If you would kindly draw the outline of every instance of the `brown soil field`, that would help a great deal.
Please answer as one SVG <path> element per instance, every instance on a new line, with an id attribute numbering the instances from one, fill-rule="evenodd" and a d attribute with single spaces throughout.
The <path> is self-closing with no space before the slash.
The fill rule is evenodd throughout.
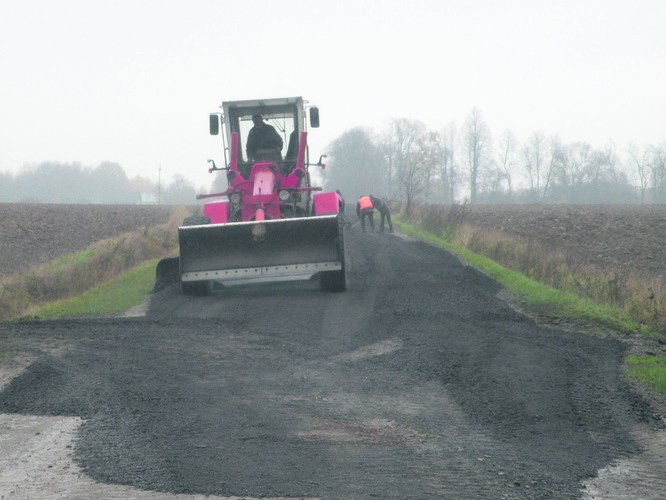
<path id="1" fill-rule="evenodd" d="M 569 260 L 582 265 L 591 264 L 606 269 L 629 270 L 647 278 L 660 278 L 666 283 L 666 205 L 477 205 L 466 208 L 464 222 L 501 231 L 542 245 L 549 249 L 564 252 Z"/>
<path id="2" fill-rule="evenodd" d="M 66 255 L 80 251 L 96 241 L 116 236 L 122 233 L 167 222 L 173 207 L 169 206 L 56 204 L 34 204 L 0 203 L 0 277 L 11 275 Z"/>

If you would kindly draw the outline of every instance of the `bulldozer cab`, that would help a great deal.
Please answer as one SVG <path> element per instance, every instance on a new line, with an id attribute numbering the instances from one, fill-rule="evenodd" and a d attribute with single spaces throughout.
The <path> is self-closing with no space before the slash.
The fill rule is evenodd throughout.
<path id="1" fill-rule="evenodd" d="M 226 134 L 227 144 L 231 143 L 231 134 L 236 131 L 239 136 L 238 160 L 241 165 L 258 158 L 248 158 L 248 138 L 253 125 L 253 115 L 261 115 L 265 124 L 273 127 L 282 140 L 282 148 L 269 154 L 265 151 L 261 151 L 266 157 L 261 159 L 281 162 L 283 168 L 288 169 L 290 162 L 295 159 L 298 148 L 298 135 L 305 130 L 305 114 L 303 101 L 302 97 L 292 97 L 260 100 L 230 101 L 223 103 L 223 114 L 224 134 Z"/>

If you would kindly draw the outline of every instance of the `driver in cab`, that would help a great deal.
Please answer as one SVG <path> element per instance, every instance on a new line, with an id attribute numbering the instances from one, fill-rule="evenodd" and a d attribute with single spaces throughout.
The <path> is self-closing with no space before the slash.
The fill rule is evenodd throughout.
<path id="1" fill-rule="evenodd" d="M 282 161 L 281 151 L 283 146 L 283 140 L 277 132 L 274 127 L 264 122 L 263 117 L 259 114 L 252 115 L 253 126 L 249 132 L 246 146 L 246 150 L 248 161 Z"/>

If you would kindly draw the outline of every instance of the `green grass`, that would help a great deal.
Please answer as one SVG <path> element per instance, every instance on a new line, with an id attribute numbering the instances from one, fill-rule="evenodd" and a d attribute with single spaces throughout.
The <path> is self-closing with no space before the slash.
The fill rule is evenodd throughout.
<path id="1" fill-rule="evenodd" d="M 631 355 L 627 357 L 627 373 L 631 376 L 637 379 L 657 392 L 661 394 L 666 393 L 666 356 L 639 356 Z"/>
<path id="2" fill-rule="evenodd" d="M 28 316 L 42 319 L 117 313 L 141 304 L 146 296 L 152 289 L 154 285 L 157 258 L 137 266 L 117 278 L 102 284 L 78 296 L 52 302 L 32 310 Z"/>
<path id="3" fill-rule="evenodd" d="M 53 262 L 44 269 L 48 272 L 53 272 L 61 270 L 74 265 L 80 264 L 94 257 L 95 255 L 95 251 L 91 249 L 87 249 L 80 252 L 63 257 Z"/>
<path id="4" fill-rule="evenodd" d="M 567 319 L 602 325 L 618 332 L 655 336 L 660 335 L 646 326 L 638 323 L 618 307 L 599 303 L 572 293 L 559 290 L 529 278 L 523 274 L 505 267 L 490 259 L 429 232 L 417 228 L 401 221 L 395 221 L 398 227 L 404 233 L 435 244 L 460 256 L 471 266 L 476 268 L 494 279 L 506 288 L 519 295 L 527 309 L 542 316 Z"/>

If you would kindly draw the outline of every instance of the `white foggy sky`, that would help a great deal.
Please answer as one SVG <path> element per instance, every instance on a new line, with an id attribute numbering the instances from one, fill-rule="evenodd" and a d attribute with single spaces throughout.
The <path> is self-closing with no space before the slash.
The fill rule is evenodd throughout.
<path id="1" fill-rule="evenodd" d="M 130 176 L 143 175 L 156 181 L 159 164 L 166 181 L 179 172 L 200 186 L 209 185 L 206 158 L 222 159 L 219 139 L 208 135 L 207 116 L 224 100 L 300 95 L 320 107 L 322 126 L 310 135 L 314 155 L 345 130 L 359 124 L 381 129 L 391 117 L 418 118 L 432 129 L 440 129 L 452 120 L 460 124 L 473 105 L 479 107 L 495 136 L 509 127 L 521 141 L 534 130 L 559 134 L 564 141 L 583 140 L 600 146 L 612 139 L 622 151 L 628 141 L 655 143 L 666 139 L 666 1 L 603 1 L 407 1 L 403 0 L 257 1 L 0 1 L 0 171 L 17 172 L 24 163 L 79 161 L 89 167 L 106 160 L 119 162 Z"/>

